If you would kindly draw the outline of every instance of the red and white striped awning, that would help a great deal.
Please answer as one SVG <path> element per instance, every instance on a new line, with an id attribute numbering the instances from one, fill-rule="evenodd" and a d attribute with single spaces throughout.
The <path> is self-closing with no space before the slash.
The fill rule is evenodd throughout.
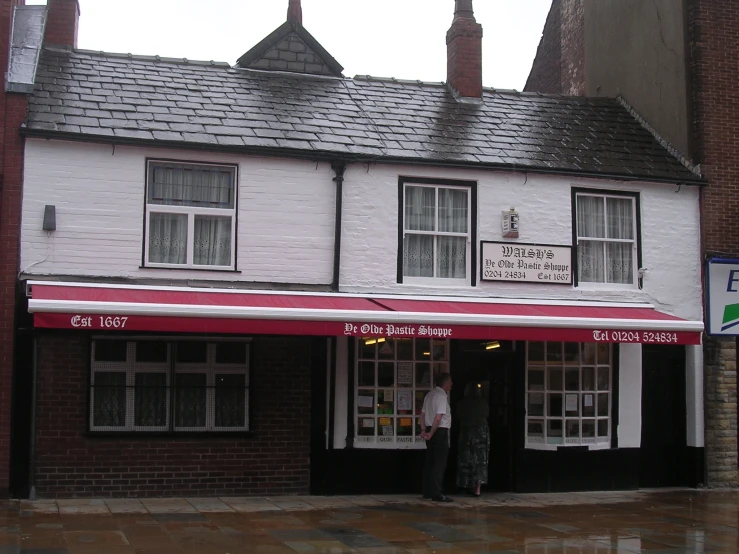
<path id="1" fill-rule="evenodd" d="M 536 340 L 586 342 L 619 342 L 665 344 L 700 344 L 703 322 L 683 319 L 661 312 L 646 304 L 549 301 L 541 300 L 390 296 L 189 288 L 34 281 L 30 284 L 29 311 L 33 313 L 35 326 L 41 328 L 122 331 L 339 336 L 422 337 L 487 340 Z"/>

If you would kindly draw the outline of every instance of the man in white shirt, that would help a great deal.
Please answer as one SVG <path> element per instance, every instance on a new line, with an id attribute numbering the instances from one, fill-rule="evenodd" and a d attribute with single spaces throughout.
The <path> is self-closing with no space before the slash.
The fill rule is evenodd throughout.
<path id="1" fill-rule="evenodd" d="M 420 437 L 426 440 L 427 451 L 423 473 L 423 498 L 444 502 L 452 502 L 453 500 L 443 494 L 442 489 L 443 479 L 446 468 L 450 442 L 449 434 L 451 426 L 451 412 L 448 394 L 452 387 L 452 377 L 447 373 L 441 373 L 436 380 L 436 388 L 427 394 L 424 400 L 421 416 L 421 424 L 423 428 Z"/>

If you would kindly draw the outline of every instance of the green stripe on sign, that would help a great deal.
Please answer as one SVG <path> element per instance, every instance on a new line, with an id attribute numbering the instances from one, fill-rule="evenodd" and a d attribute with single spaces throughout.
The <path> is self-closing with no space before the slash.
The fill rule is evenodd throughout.
<path id="1" fill-rule="evenodd" d="M 734 304 L 730 305 L 726 305 L 725 307 L 723 319 L 722 324 L 722 330 L 725 330 L 735 325 L 739 324 L 739 304 Z"/>

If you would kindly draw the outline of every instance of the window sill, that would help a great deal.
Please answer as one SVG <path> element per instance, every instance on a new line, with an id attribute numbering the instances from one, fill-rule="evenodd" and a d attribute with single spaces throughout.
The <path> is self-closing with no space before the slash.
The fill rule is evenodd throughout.
<path id="1" fill-rule="evenodd" d="M 212 268 L 196 268 L 184 266 L 185 267 L 167 266 L 150 266 L 140 265 L 138 269 L 151 270 L 178 271 L 196 272 L 194 271 L 203 272 L 232 273 L 242 274 L 242 271 L 237 269 Z"/>
<path id="2" fill-rule="evenodd" d="M 154 431 L 150 432 L 142 431 L 90 431 L 88 430 L 83 433 L 83 437 L 90 438 L 108 439 L 111 438 L 126 438 L 130 439 L 141 438 L 147 439 L 154 438 L 164 438 L 168 439 L 177 438 L 219 439 L 228 438 L 254 438 L 256 434 L 252 431 L 236 431 L 230 432 L 226 431 L 208 432 L 185 431 L 183 432 L 161 431 Z"/>
<path id="3" fill-rule="evenodd" d="M 612 449 L 610 439 L 608 443 L 590 444 L 583 445 L 579 444 L 566 445 L 560 444 L 541 444 L 531 443 L 525 444 L 525 450 L 558 452 L 567 451 L 588 451 L 607 450 Z"/>

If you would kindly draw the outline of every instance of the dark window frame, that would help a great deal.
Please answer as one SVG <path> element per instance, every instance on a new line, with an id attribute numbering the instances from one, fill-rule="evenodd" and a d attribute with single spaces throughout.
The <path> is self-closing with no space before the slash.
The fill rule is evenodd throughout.
<path id="1" fill-rule="evenodd" d="M 470 250 L 470 273 L 467 277 L 469 286 L 473 287 L 477 285 L 478 262 L 477 250 L 477 214 L 478 204 L 477 191 L 478 185 L 477 181 L 432 178 L 404 176 L 399 176 L 398 183 L 398 239 L 397 262 L 397 283 L 402 284 L 404 280 L 403 268 L 404 260 L 404 196 L 405 186 L 414 184 L 444 187 L 464 187 L 469 188 L 470 200 Z"/>
<path id="2" fill-rule="evenodd" d="M 642 288 L 643 280 L 638 271 L 642 266 L 642 236 L 641 213 L 641 193 L 638 191 L 624 191 L 607 189 L 580 187 L 572 187 L 571 192 L 571 214 L 572 236 L 572 251 L 573 287 L 580 287 L 579 270 L 579 251 L 577 221 L 577 194 L 603 195 L 627 197 L 634 199 L 635 207 L 635 226 L 636 256 L 636 276 L 634 284 L 640 289 Z M 603 283 L 617 286 L 620 284 L 614 283 Z"/>

